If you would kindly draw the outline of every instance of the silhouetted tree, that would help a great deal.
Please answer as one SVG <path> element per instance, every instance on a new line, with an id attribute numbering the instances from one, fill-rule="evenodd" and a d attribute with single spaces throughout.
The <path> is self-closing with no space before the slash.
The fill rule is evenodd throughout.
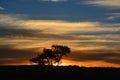
<path id="1" fill-rule="evenodd" d="M 52 49 L 54 53 L 55 57 L 55 61 L 54 64 L 55 62 L 58 66 L 61 60 L 62 56 L 69 54 L 71 52 L 69 47 L 65 46 L 57 45 L 52 45 Z"/>
<path id="2" fill-rule="evenodd" d="M 63 56 L 69 54 L 71 51 L 69 47 L 60 45 L 52 45 L 52 47 L 53 48 L 49 49 L 44 48 L 44 49 L 42 53 L 43 54 L 38 54 L 37 57 L 33 58 L 30 59 L 30 61 L 34 63 L 38 63 L 40 65 L 51 65 L 55 64 L 59 65 L 61 60 Z"/>

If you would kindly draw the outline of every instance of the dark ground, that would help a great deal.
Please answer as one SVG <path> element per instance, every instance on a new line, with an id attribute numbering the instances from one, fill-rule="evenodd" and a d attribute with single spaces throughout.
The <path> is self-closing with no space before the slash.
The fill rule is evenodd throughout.
<path id="1" fill-rule="evenodd" d="M 55 67 L 49 66 L 0 66 L 0 80 L 120 80 L 120 68 L 97 68 L 99 67 L 93 68 L 89 68 L 74 66 L 59 66 Z"/>

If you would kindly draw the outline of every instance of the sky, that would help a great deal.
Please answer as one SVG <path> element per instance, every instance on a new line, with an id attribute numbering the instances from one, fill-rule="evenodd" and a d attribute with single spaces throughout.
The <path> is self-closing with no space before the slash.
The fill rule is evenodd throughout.
<path id="1" fill-rule="evenodd" d="M 0 0 L 0 65 L 31 65 L 32 63 L 28 62 L 30 58 L 34 57 L 44 49 L 42 48 L 51 48 L 51 45 L 63 45 L 67 46 L 71 48 L 71 54 L 67 56 L 63 57 L 61 66 L 62 65 L 76 65 L 90 67 L 120 67 L 120 4 L 119 6 L 120 0 Z"/>

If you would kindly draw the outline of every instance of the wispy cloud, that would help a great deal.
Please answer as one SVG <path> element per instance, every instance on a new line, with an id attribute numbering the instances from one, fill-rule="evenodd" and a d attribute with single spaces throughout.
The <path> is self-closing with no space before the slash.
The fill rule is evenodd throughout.
<path id="1" fill-rule="evenodd" d="M 25 15 L 19 14 L 0 14 L 0 27 L 5 28 L 11 29 L 15 29 L 20 28 L 20 24 L 22 24 L 25 20 L 26 19 L 22 17 L 25 17 Z M 22 27 L 22 26 L 21 25 L 21 27 Z"/>
<path id="2" fill-rule="evenodd" d="M 1 6 L 0 5 L 0 10 L 5 10 L 5 8 Z"/>
<path id="3" fill-rule="evenodd" d="M 83 40 L 84 43 L 87 39 L 89 43 L 91 39 L 92 40 L 96 42 L 96 41 L 98 38 L 100 43 L 106 40 L 106 42 L 112 40 L 113 43 L 119 40 L 120 40 L 119 36 L 120 26 L 119 28 L 120 24 L 118 23 L 113 24 L 111 23 L 93 22 L 72 22 L 56 20 L 28 20 L 24 18 L 26 16 L 24 15 L 8 15 L 0 14 L 0 43 L 4 45 L 13 44 L 17 45 L 21 44 L 25 44 L 25 43 L 29 45 L 30 44 L 37 44 L 41 45 L 40 41 L 43 42 L 47 43 L 47 40 L 51 41 L 53 42 L 48 42 L 50 44 L 54 43 L 54 41 L 58 41 L 57 42 L 60 40 L 61 42 L 65 40 L 67 40 L 69 44 L 76 45 L 74 42 L 73 44 L 69 41 L 74 40 L 78 40 L 78 43 L 76 44 L 79 44 L 80 40 Z M 12 42 L 11 40 L 12 38 Z"/>
<path id="4" fill-rule="evenodd" d="M 39 54 L 41 50 L 45 47 L 49 48 L 51 45 L 56 44 L 66 45 L 70 47 L 72 50 L 71 55 L 67 56 L 69 57 L 62 60 L 69 60 L 71 64 L 72 61 L 76 62 L 75 65 L 78 62 L 87 62 L 92 61 L 89 63 L 97 65 L 95 66 L 102 66 L 98 63 L 101 62 L 106 64 L 102 65 L 103 66 L 109 66 L 120 67 L 120 61 L 119 56 L 120 56 L 119 52 L 120 52 L 119 48 L 120 42 L 119 34 L 120 28 L 120 24 L 118 23 L 114 24 L 110 23 L 94 22 L 73 22 L 57 20 L 30 20 L 25 19 L 26 15 L 16 15 L 0 14 L 0 61 L 0 65 L 15 64 L 19 65 L 24 64 L 30 64 L 29 61 L 30 58 L 37 55 L 38 52 Z M 84 63 L 83 66 L 91 66 L 90 64 L 86 63 Z M 96 60 L 96 64 L 94 63 Z M 116 34 L 111 34 L 114 33 Z"/>
<path id="5" fill-rule="evenodd" d="M 0 14 L 0 27 L 4 28 L 13 29 L 22 29 L 37 30 L 42 31 L 47 33 L 62 34 L 77 32 L 102 32 L 106 31 L 110 32 L 114 31 L 118 31 L 120 30 L 120 26 L 119 28 L 120 24 L 118 23 L 113 23 L 115 24 L 110 23 L 94 22 L 71 22 L 67 21 L 55 20 L 27 20 L 23 17 L 25 17 L 25 15 L 8 15 Z M 116 15 L 118 15 L 117 13 Z"/>
<path id="6" fill-rule="evenodd" d="M 106 19 L 110 20 L 114 20 L 120 18 L 120 13 L 108 13 L 110 14 L 106 14 L 110 16 Z"/>
<path id="7" fill-rule="evenodd" d="M 112 24 L 108 23 L 107 25 L 107 23 L 95 22 L 75 22 L 59 21 L 53 21 L 49 20 L 51 21 L 43 20 L 30 20 L 26 22 L 24 22 L 24 25 L 26 28 L 33 29 L 41 30 L 47 33 L 56 34 L 73 34 L 75 33 L 80 34 L 84 33 L 83 34 L 87 33 L 85 34 L 94 34 L 92 35 L 97 34 L 108 34 L 114 32 L 115 34 L 115 32 L 117 33 L 120 29 L 119 24 L 115 23 L 117 24 Z M 76 36 L 78 36 L 77 34 Z"/>
<path id="8" fill-rule="evenodd" d="M 36 48 L 22 49 L 16 49 L 12 47 L 14 46 L 0 46 L 0 53 L 1 51 L 0 56 L 0 65 L 18 65 L 23 64 L 21 65 L 26 64 L 28 64 L 26 63 L 30 64 L 29 61 L 30 57 L 31 59 L 33 55 L 34 57 L 37 53 L 37 50 L 41 48 Z"/>
<path id="9" fill-rule="evenodd" d="M 120 67 L 120 58 L 119 60 L 120 54 L 116 52 L 113 51 L 113 50 L 107 49 L 109 50 L 105 50 L 102 52 L 94 52 L 88 51 L 90 52 L 86 51 L 77 51 L 70 54 L 69 57 L 66 58 L 69 60 L 82 62 L 83 61 L 92 61 L 90 62 L 95 61 L 103 61 L 107 63 L 118 64 Z M 105 66 L 109 66 L 111 65 L 107 65 Z"/>
<path id="10" fill-rule="evenodd" d="M 40 0 L 38 1 L 50 2 L 66 2 L 68 0 Z"/>
<path id="11" fill-rule="evenodd" d="M 116 67 L 120 67 L 120 60 L 119 58 L 120 54 L 116 52 L 115 51 L 114 53 L 114 49 L 109 48 L 105 47 L 103 47 L 104 48 L 103 52 L 98 52 L 88 51 L 90 52 L 86 51 L 72 51 L 71 54 L 66 57 L 63 58 L 63 59 L 63 63 L 66 62 L 66 64 L 71 64 L 71 65 L 75 64 L 76 66 L 77 61 L 80 62 L 78 65 L 87 66 L 100 66 L 98 67 L 103 66 L 101 67 L 107 66 Z M 1 54 L 0 59 L 0 65 L 25 65 L 23 64 L 27 65 L 30 65 L 29 59 L 36 56 L 39 52 L 40 53 L 39 51 L 43 49 L 39 47 L 35 48 L 17 48 L 14 46 L 0 46 L 0 53 L 1 51 L 0 56 Z M 90 64 L 84 63 L 87 61 L 88 63 L 91 62 L 89 63 L 93 64 L 95 65 L 90 65 Z M 99 61 L 103 63 L 102 64 L 104 63 L 104 65 L 99 64 L 98 60 Z M 69 63 L 65 61 L 64 61 L 65 60 L 69 60 L 70 63 Z M 100 50 L 102 48 L 102 47 L 101 46 Z M 96 64 L 94 63 L 95 61 L 96 63 Z M 83 63 L 85 64 L 81 64 L 82 63 Z M 81 48 L 80 46 L 79 48 Z M 115 50 L 116 51 L 118 49 Z M 105 62 L 102 62 L 103 61 Z M 72 63 L 73 62 L 75 63 Z"/>
<path id="12" fill-rule="evenodd" d="M 46 31 L 44 32 L 53 33 L 54 31 L 54 34 L 63 34 L 76 31 L 91 31 L 95 28 L 94 27 L 99 25 L 99 23 L 95 22 L 73 22 L 61 21 L 57 20 L 59 21 L 55 20 L 57 21 L 51 20 L 28 20 L 30 21 L 26 21 L 24 24 L 25 27 L 26 25 L 26 28 L 33 29 L 33 28 L 39 30 L 37 29 L 42 30 Z"/>
<path id="13" fill-rule="evenodd" d="M 82 2 L 85 4 L 89 4 L 92 5 L 105 7 L 114 8 L 120 8 L 120 3 L 119 5 L 120 1 L 120 0 L 90 0 Z"/>
<path id="14" fill-rule="evenodd" d="M 82 35 L 93 35 L 97 38 L 98 35 L 103 35 L 109 37 L 107 36 L 112 34 L 110 33 L 114 33 L 114 35 L 119 35 L 120 27 L 119 28 L 120 24 L 118 23 L 113 23 L 115 24 L 110 23 L 94 22 L 72 22 L 56 20 L 28 20 L 24 19 L 25 15 L 14 15 L 16 16 L 11 15 L 7 15 L 1 14 L 0 17 L 1 18 L 0 21 L 0 36 L 4 36 L 19 35 L 19 36 L 21 35 L 31 37 L 40 37 L 42 38 L 47 37 L 45 38 L 52 36 L 51 38 L 56 38 L 54 37 L 61 39 L 59 38 L 63 39 L 67 39 L 64 37 L 66 37 L 69 39 L 74 39 L 76 38 L 70 37 L 72 38 L 68 37 L 70 38 L 67 37 L 67 35 L 72 36 L 80 37 Z M 117 36 L 111 36 L 113 38 Z M 110 40 L 110 35 L 109 38 Z"/>

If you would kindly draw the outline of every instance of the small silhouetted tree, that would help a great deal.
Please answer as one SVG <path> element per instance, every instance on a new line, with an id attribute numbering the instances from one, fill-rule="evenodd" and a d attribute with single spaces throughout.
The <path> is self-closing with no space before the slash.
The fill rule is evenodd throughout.
<path id="1" fill-rule="evenodd" d="M 62 58 L 62 56 L 69 54 L 71 52 L 70 48 L 66 46 L 56 45 L 52 45 L 52 49 L 54 53 L 55 57 L 55 58 L 54 62 L 55 60 L 54 64 L 55 62 L 58 66 Z"/>
<path id="2" fill-rule="evenodd" d="M 62 58 L 64 56 L 70 53 L 71 51 L 69 47 L 60 45 L 52 45 L 52 48 L 50 49 L 46 49 L 45 47 L 42 53 L 37 55 L 35 58 L 31 58 L 30 61 L 34 63 L 38 63 L 40 65 L 51 65 L 55 64 L 59 65 Z"/>

